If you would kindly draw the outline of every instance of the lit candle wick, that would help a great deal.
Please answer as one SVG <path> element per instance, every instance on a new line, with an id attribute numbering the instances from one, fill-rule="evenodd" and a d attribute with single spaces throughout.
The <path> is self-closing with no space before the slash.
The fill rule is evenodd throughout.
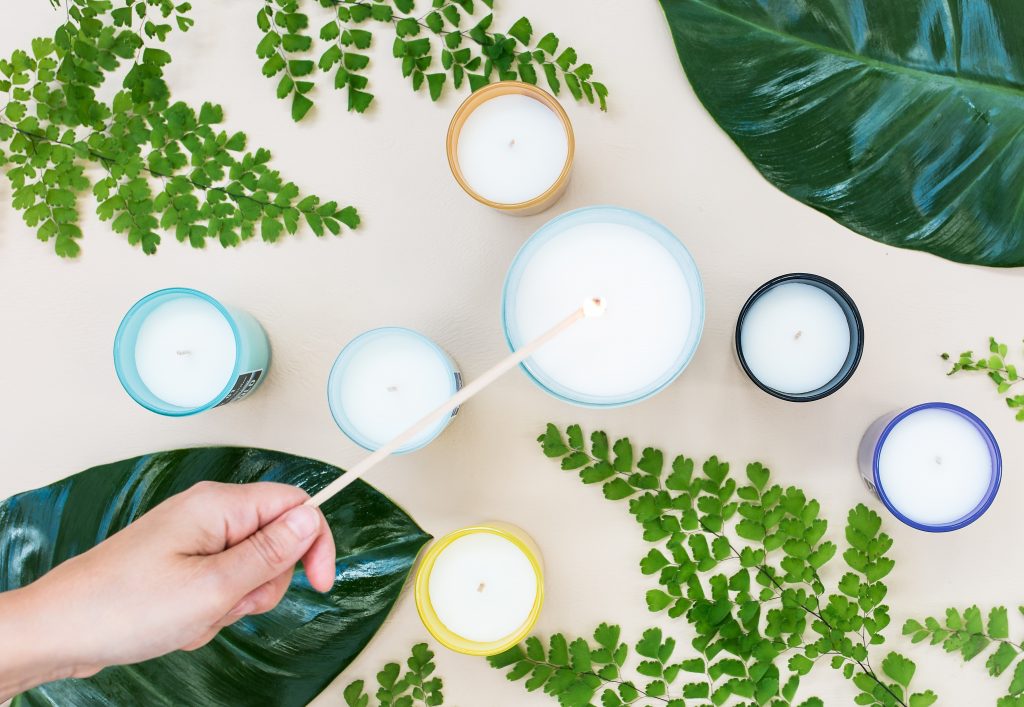
<path id="1" fill-rule="evenodd" d="M 801 338 L 802 334 L 802 330 L 798 330 L 795 335 L 794 338 L 794 340 L 798 340 Z"/>
<path id="2" fill-rule="evenodd" d="M 176 354 L 180 356 L 186 356 L 191 355 L 191 351 L 187 350 L 178 350 L 177 349 Z"/>
<path id="3" fill-rule="evenodd" d="M 514 138 L 512 138 L 509 143 L 509 146 L 510 148 L 514 148 L 516 143 L 516 139 Z"/>
<path id="4" fill-rule="evenodd" d="M 598 318 L 604 316 L 606 309 L 606 305 L 602 298 L 598 297 L 593 297 L 584 303 L 583 307 L 584 311 L 584 315 L 588 318 Z"/>
<path id="5" fill-rule="evenodd" d="M 478 593 L 483 593 L 486 587 L 486 583 L 482 582 L 478 585 L 477 590 Z"/>

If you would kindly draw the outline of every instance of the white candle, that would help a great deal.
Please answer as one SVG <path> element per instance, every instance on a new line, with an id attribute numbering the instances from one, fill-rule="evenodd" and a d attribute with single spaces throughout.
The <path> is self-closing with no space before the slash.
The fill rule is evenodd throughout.
<path id="1" fill-rule="evenodd" d="M 929 526 L 940 526 L 950 524 L 966 517 L 978 508 L 988 494 L 993 477 L 993 461 L 988 438 L 975 423 L 956 410 L 945 407 L 926 407 L 913 412 L 897 422 L 881 442 L 877 466 L 877 483 L 880 491 L 897 512 L 913 522 Z"/>
<path id="2" fill-rule="evenodd" d="M 171 405 L 186 408 L 200 407 L 211 402 L 221 394 L 231 379 L 236 360 L 235 336 L 227 318 L 211 302 L 195 297 L 182 297 L 159 304 L 146 316 L 139 329 L 135 344 L 134 359 L 139 377 L 153 395 Z"/>
<path id="3" fill-rule="evenodd" d="M 815 285 L 795 281 L 782 283 L 770 288 L 756 299 L 745 313 L 741 326 L 740 343 L 743 358 L 751 375 L 768 388 L 786 394 L 797 395 L 817 390 L 828 384 L 842 371 L 850 355 L 851 331 L 846 314 L 832 295 Z"/>
<path id="4" fill-rule="evenodd" d="M 411 330 L 400 328 L 384 328 L 367 332 L 350 343 L 339 356 L 330 375 L 328 396 L 331 408 L 340 427 L 354 441 L 368 449 L 376 449 L 392 439 L 447 400 L 458 390 L 460 378 L 447 354 L 427 338 Z M 447 419 L 425 431 L 402 448 L 399 453 L 419 448 L 431 441 L 449 423 Z"/>
<path id="5" fill-rule="evenodd" d="M 464 179 L 471 189 L 484 199 L 501 204 L 519 204 L 541 196 L 556 183 L 566 166 L 569 152 L 569 138 L 562 120 L 547 105 L 527 95 L 509 93 L 490 98 L 475 108 L 466 118 L 459 133 L 457 147 L 458 165 Z"/>
<path id="6" fill-rule="evenodd" d="M 471 655 L 496 655 L 515 645 L 529 634 L 538 619 L 544 600 L 543 567 L 539 552 L 532 540 L 521 529 L 502 523 L 488 523 L 452 532 L 431 545 L 423 555 L 415 577 L 414 592 L 417 609 L 426 627 L 439 642 L 452 650 Z"/>
<path id="7" fill-rule="evenodd" d="M 513 634 L 527 622 L 537 598 L 538 578 L 530 559 L 510 540 L 492 533 L 477 533 L 459 538 L 446 547 L 436 558 L 430 575 L 428 589 L 431 604 L 441 623 L 453 633 L 473 642 L 486 643 L 498 641 Z"/>
<path id="8" fill-rule="evenodd" d="M 659 225 L 634 212 L 608 207 L 596 207 L 566 214 L 543 227 L 519 253 L 506 281 L 504 310 L 507 336 L 513 349 L 534 338 L 588 297 L 600 297 L 606 305 L 604 317 L 585 320 L 533 355 L 525 365 L 544 389 L 575 402 L 594 405 L 624 405 L 652 394 L 679 374 L 698 344 L 703 321 L 703 296 L 699 275 L 688 253 L 673 235 Z"/>

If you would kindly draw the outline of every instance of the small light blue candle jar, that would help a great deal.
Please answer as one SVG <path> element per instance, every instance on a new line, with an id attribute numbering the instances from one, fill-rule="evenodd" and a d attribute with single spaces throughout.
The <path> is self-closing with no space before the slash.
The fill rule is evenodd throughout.
<path id="1" fill-rule="evenodd" d="M 612 206 L 593 206 L 565 213 L 542 226 L 521 248 L 508 271 L 503 290 L 502 321 L 507 345 L 515 351 L 593 297 L 601 298 L 607 307 L 604 316 L 579 322 L 520 365 L 529 378 L 545 392 L 563 401 L 586 407 L 613 408 L 633 404 L 651 397 L 670 385 L 686 368 L 697 349 L 703 331 L 705 304 L 702 280 L 694 259 L 676 236 L 664 226 L 639 212 Z"/>
<path id="2" fill-rule="evenodd" d="M 1002 460 L 998 443 L 988 426 L 974 414 L 964 408 L 944 402 L 929 402 L 882 416 L 867 429 L 858 450 L 859 471 L 867 487 L 897 519 L 909 526 L 927 532 L 946 532 L 960 529 L 978 520 L 988 509 L 996 498 L 1001 482 Z"/>
<path id="3" fill-rule="evenodd" d="M 135 304 L 123 318 L 114 340 L 114 363 L 117 376 L 125 390 L 138 404 L 155 413 L 175 417 L 192 415 L 247 397 L 263 382 L 269 369 L 270 347 L 266 334 L 258 321 L 246 312 L 223 304 L 205 293 L 190 288 L 168 288 L 151 293 Z"/>
<path id="4" fill-rule="evenodd" d="M 354 339 L 341 350 L 330 372 L 327 393 L 330 410 L 337 425 L 347 437 L 365 450 L 374 451 L 399 435 L 457 393 L 462 385 L 461 374 L 450 355 L 430 339 L 417 331 L 400 327 L 384 327 L 367 331 Z M 405 454 L 423 448 L 439 436 L 457 414 L 457 409 L 394 453 Z"/>

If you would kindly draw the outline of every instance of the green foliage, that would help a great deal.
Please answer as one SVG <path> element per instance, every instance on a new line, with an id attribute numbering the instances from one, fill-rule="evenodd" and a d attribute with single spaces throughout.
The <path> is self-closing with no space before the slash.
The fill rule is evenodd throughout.
<path id="1" fill-rule="evenodd" d="M 406 662 L 406 670 L 403 675 L 401 666 L 397 663 L 388 663 L 376 676 L 378 688 L 375 694 L 378 707 L 433 707 L 444 704 L 442 679 L 438 677 L 431 677 L 435 670 L 434 655 L 425 642 L 412 647 L 411 655 Z M 371 699 L 365 691 L 365 684 L 363 680 L 358 680 L 346 686 L 343 695 L 347 707 L 369 707 Z"/>
<path id="2" fill-rule="evenodd" d="M 593 80 L 593 66 L 579 62 L 575 49 L 561 46 L 561 40 L 552 32 L 537 39 L 531 21 L 523 16 L 504 33 L 491 31 L 493 0 L 429 0 L 429 8 L 417 10 L 415 0 L 319 0 L 318 18 L 312 19 L 304 12 L 301 0 L 264 0 L 257 12 L 257 24 L 263 36 L 255 49 L 263 62 L 262 73 L 276 82 L 277 97 L 291 101 L 293 120 L 301 121 L 313 106 L 312 94 L 317 78 L 346 93 L 348 110 L 362 114 L 374 101 L 367 74 L 375 25 L 389 25 L 394 34 L 392 54 L 415 91 L 426 88 L 432 101 L 438 100 L 447 86 L 459 89 L 466 85 L 473 91 L 495 80 L 518 80 L 537 85 L 542 75 L 552 92 L 558 95 L 564 86 L 575 100 L 596 103 L 605 111 L 608 91 L 604 84 Z"/>
<path id="3" fill-rule="evenodd" d="M 903 627 L 903 634 L 909 636 L 915 644 L 927 640 L 932 645 L 939 645 L 948 653 L 958 653 L 965 662 L 973 660 L 987 652 L 986 667 L 990 676 L 999 677 L 1005 673 L 1011 676 L 1006 695 L 997 700 L 998 707 L 1024 707 L 1024 661 L 1020 660 L 1024 650 L 1024 643 L 1009 640 L 1008 613 L 1006 607 L 995 607 L 989 611 L 986 622 L 980 609 L 975 605 L 961 611 L 955 608 L 948 608 L 943 619 L 928 617 L 923 620 L 908 619 Z M 1024 607 L 1019 607 L 1019 611 L 1024 615 Z"/>
<path id="4" fill-rule="evenodd" d="M 536 637 L 490 660 L 494 667 L 508 670 L 509 680 L 524 680 L 527 690 L 542 689 L 567 707 L 582 707 L 599 695 L 602 705 L 614 707 L 646 698 L 680 707 L 690 698 L 714 704 L 821 705 L 819 698 L 797 699 L 800 681 L 822 658 L 853 683 L 857 705 L 925 707 L 937 699 L 931 691 L 912 691 L 915 663 L 893 651 L 885 654 L 877 671 L 871 662 L 870 648 L 882 644 L 889 617 L 884 580 L 895 564 L 887 555 L 893 542 L 881 529 L 881 517 L 861 504 L 848 513 L 842 557 L 848 568 L 833 591 L 827 589 L 819 573 L 839 552 L 836 542 L 826 539 L 827 523 L 820 515 L 820 505 L 797 488 L 772 484 L 770 471 L 760 463 L 748 464 L 743 481 L 734 477 L 728 463 L 713 456 L 701 465 L 682 455 L 669 460 L 662 451 L 648 447 L 637 453 L 628 438 L 611 443 L 603 431 L 592 434 L 588 443 L 580 426 L 572 425 L 563 432 L 551 424 L 539 438 L 545 456 L 561 460 L 562 469 L 575 471 L 586 484 L 601 484 L 606 499 L 624 500 L 652 547 L 640 562 L 640 571 L 658 584 L 645 594 L 650 611 L 687 622 L 696 633 L 689 655 L 680 655 L 675 640 L 652 628 L 634 645 L 639 661 L 626 676 L 628 649 L 615 625 L 601 624 L 591 642 L 552 635 L 547 651 Z"/>
<path id="5" fill-rule="evenodd" d="M 11 184 L 13 204 L 41 241 L 52 241 L 58 256 L 73 257 L 80 253 L 79 198 L 91 186 L 97 200 L 99 217 L 147 254 L 155 253 L 163 231 L 172 232 L 178 240 L 200 248 L 212 239 L 229 248 L 256 236 L 272 243 L 284 233 L 295 234 L 303 220 L 317 236 L 357 227 L 360 219 L 355 209 L 308 195 L 269 166 L 270 152 L 261 148 L 248 151 L 246 134 L 223 130 L 223 109 L 209 102 L 197 108 L 173 100 L 163 75 L 172 56 L 159 46 L 173 30 L 186 31 L 192 26 L 191 4 L 160 0 L 69 0 L 64 21 L 50 38 L 33 39 L 30 52 L 19 50 L 0 62 L 0 91 L 7 95 L 0 119 L 0 161 Z M 122 83 L 109 102 L 98 95 L 111 73 L 124 70 Z M 92 185 L 84 169 L 88 164 L 102 168 L 104 175 Z"/>
<path id="6" fill-rule="evenodd" d="M 995 385 L 998 394 L 1005 395 L 1024 379 L 1018 372 L 1016 364 L 1007 361 L 1009 350 L 1007 345 L 997 341 L 994 337 L 990 337 L 988 354 L 976 357 L 973 351 L 962 352 L 947 375 L 953 375 L 962 371 L 979 372 L 984 373 Z M 1024 394 L 1007 395 L 1005 401 L 1008 407 L 1014 411 L 1017 421 L 1024 421 Z M 951 358 L 947 352 L 940 356 L 947 361 Z"/>
<path id="7" fill-rule="evenodd" d="M 864 236 L 888 245 L 923 251 L 958 262 L 999 267 L 1024 267 L 1024 232 L 1021 228 L 1019 198 L 1024 189 L 1024 72 L 1024 3 L 991 0 L 866 2 L 855 0 L 661 0 L 684 70 L 702 104 L 762 174 L 780 190 Z"/>

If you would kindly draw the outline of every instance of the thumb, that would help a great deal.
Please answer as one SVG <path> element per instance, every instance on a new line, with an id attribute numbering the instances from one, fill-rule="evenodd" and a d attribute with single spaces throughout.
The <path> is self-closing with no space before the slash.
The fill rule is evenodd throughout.
<path id="1" fill-rule="evenodd" d="M 288 511 L 272 522 L 261 528 L 244 540 L 218 555 L 215 560 L 218 572 L 231 589 L 230 593 L 234 595 L 232 602 L 236 601 L 257 587 L 291 570 L 306 553 L 317 539 L 324 526 L 321 513 L 313 507 L 301 505 Z"/>

